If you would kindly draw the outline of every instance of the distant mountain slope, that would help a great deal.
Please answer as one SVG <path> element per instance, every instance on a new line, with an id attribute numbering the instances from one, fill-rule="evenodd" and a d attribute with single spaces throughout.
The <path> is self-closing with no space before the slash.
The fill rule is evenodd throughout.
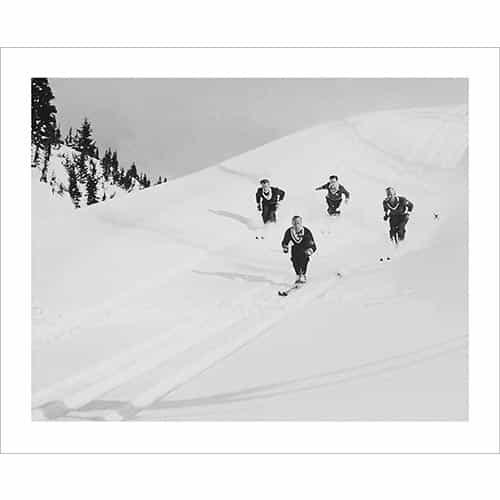
<path id="1" fill-rule="evenodd" d="M 65 160 L 74 160 L 80 153 L 74 149 L 65 145 L 61 145 L 57 147 L 53 147 L 47 166 L 47 180 L 48 190 L 51 195 L 64 199 L 69 204 L 73 204 L 68 192 L 69 188 L 68 170 L 65 166 Z M 106 178 L 103 171 L 103 167 L 101 161 L 97 158 L 88 158 L 85 163 L 88 170 L 91 166 L 91 161 L 95 165 L 97 174 L 97 196 L 100 201 L 112 199 L 116 196 L 136 191 L 145 188 L 138 179 L 133 179 L 131 187 L 126 189 L 117 183 L 111 178 Z M 78 181 L 77 185 L 79 190 L 82 195 L 81 205 L 86 207 L 87 203 L 86 183 Z M 42 176 L 43 162 L 39 161 L 39 166 L 35 169 L 32 175 L 40 180 Z"/>
<path id="2" fill-rule="evenodd" d="M 467 414 L 467 175 L 463 158 L 467 149 L 467 117 L 464 107 L 380 112 L 308 129 L 175 181 L 90 207 L 33 221 L 33 418 L 88 419 L 271 419 L 275 418 L 344 419 L 465 419 Z M 280 250 L 280 239 L 294 214 L 300 214 L 317 239 L 318 253 L 312 258 L 308 286 L 295 295 L 282 300 L 276 292 L 294 278 L 288 258 Z M 387 184 L 416 203 L 408 227 L 408 243 L 396 254 L 389 248 L 381 204 Z M 261 226 L 253 198 L 259 178 L 268 177 L 287 192 L 274 227 L 266 228 L 264 241 L 254 239 Z M 334 172 L 353 195 L 339 220 L 327 218 L 323 194 L 313 191 Z M 355 396 L 339 381 L 353 375 L 356 381 Z M 378 257 L 392 255 L 393 262 L 381 264 Z M 36 196 L 34 205 L 49 201 Z"/>

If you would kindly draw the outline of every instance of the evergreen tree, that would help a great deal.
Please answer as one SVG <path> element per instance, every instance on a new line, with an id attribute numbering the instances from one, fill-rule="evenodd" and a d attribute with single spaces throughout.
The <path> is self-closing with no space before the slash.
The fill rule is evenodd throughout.
<path id="1" fill-rule="evenodd" d="M 80 202 L 81 194 L 78 187 L 77 177 L 75 168 L 75 164 L 69 158 L 65 158 L 64 165 L 68 174 L 68 191 L 71 198 L 76 209 L 80 207 Z"/>
<path id="2" fill-rule="evenodd" d="M 57 181 L 56 175 L 54 169 L 51 174 L 50 181 L 49 185 L 50 185 L 52 193 L 53 194 L 55 193 Z"/>
<path id="3" fill-rule="evenodd" d="M 134 161 L 127 171 L 127 176 L 131 179 L 133 178 L 138 179 L 138 175 L 137 168 Z"/>
<path id="4" fill-rule="evenodd" d="M 113 161 L 111 151 L 110 149 L 107 149 L 104 154 L 103 158 L 101 160 L 101 164 L 103 176 L 107 182 L 112 175 L 112 173 Z"/>
<path id="5" fill-rule="evenodd" d="M 120 177 L 119 162 L 117 157 L 117 153 L 118 152 L 114 151 L 111 158 L 111 174 L 113 181 L 113 183 L 119 185 L 120 183 Z"/>
<path id="6" fill-rule="evenodd" d="M 44 164 L 41 171 L 40 182 L 48 183 L 47 182 L 47 174 L 48 168 L 47 163 L 44 162 Z"/>
<path id="7" fill-rule="evenodd" d="M 72 133 L 72 127 L 70 127 L 68 134 L 65 139 L 65 144 L 70 147 L 74 146 L 73 145 L 73 141 L 74 139 Z"/>
<path id="8" fill-rule="evenodd" d="M 43 150 L 43 166 L 41 170 L 41 173 L 40 182 L 44 182 L 47 183 L 48 181 L 48 168 L 50 157 L 50 150 L 51 149 L 47 148 Z"/>
<path id="9" fill-rule="evenodd" d="M 40 158 L 40 153 L 39 148 L 33 145 L 32 148 L 32 157 L 31 164 L 32 168 L 35 168 L 39 166 Z"/>
<path id="10" fill-rule="evenodd" d="M 156 184 L 158 185 L 162 183 L 162 178 L 160 175 Z"/>
<path id="11" fill-rule="evenodd" d="M 99 201 L 97 195 L 97 188 L 98 182 L 96 165 L 94 161 L 90 159 L 90 168 L 87 177 L 86 183 L 87 205 L 91 205 L 96 203 Z"/>
<path id="12" fill-rule="evenodd" d="M 92 138 L 92 129 L 90 123 L 86 117 L 85 117 L 80 129 L 77 130 L 76 137 L 73 147 L 83 155 L 87 157 L 96 157 L 96 147 L 95 142 Z"/>
<path id="13" fill-rule="evenodd" d="M 32 78 L 31 83 L 31 140 L 37 152 L 41 148 L 47 150 L 50 156 L 51 146 L 56 144 L 56 117 L 57 109 L 51 102 L 54 97 L 47 78 Z M 37 160 L 39 156 L 35 155 Z"/>
<path id="14" fill-rule="evenodd" d="M 78 154 L 80 155 L 76 155 L 76 160 L 75 164 L 76 170 L 76 174 L 78 182 L 82 183 L 86 183 L 87 178 L 88 174 L 88 170 L 87 166 L 86 157 L 83 153 Z"/>
<path id="15" fill-rule="evenodd" d="M 62 143 L 63 145 L 63 142 L 60 129 L 59 126 L 56 128 L 55 135 L 55 142 L 59 147 Z"/>

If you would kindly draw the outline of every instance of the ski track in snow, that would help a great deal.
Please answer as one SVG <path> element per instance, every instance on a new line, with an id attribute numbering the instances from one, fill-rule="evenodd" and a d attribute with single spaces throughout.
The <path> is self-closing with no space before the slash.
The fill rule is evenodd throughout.
<path id="1" fill-rule="evenodd" d="M 314 278 L 302 289 L 286 298 L 280 297 L 275 292 L 289 283 L 290 271 L 289 258 L 279 254 L 279 239 L 288 222 L 282 221 L 301 201 L 287 195 L 287 200 L 292 206 L 280 216 L 280 224 L 272 228 L 264 241 L 235 241 L 229 238 L 216 245 L 174 226 L 164 227 L 149 220 L 147 213 L 133 220 L 121 216 L 120 212 L 101 210 L 97 218 L 111 228 L 116 227 L 131 234 L 152 233 L 162 241 L 174 242 L 181 249 L 186 246 L 192 253 L 161 277 L 167 290 L 170 282 L 191 274 L 194 286 L 207 286 L 210 294 L 228 282 L 237 292 L 214 301 L 215 297 L 209 296 L 205 303 L 195 305 L 193 313 L 179 316 L 166 331 L 160 330 L 145 341 L 141 340 L 99 363 L 94 363 L 35 392 L 32 399 L 33 419 L 88 420 L 167 419 L 183 418 L 183 414 L 169 413 L 176 409 L 224 405 L 273 398 L 379 375 L 427 362 L 467 348 L 467 335 L 461 335 L 411 350 L 339 369 L 289 380 L 187 399 L 175 399 L 177 391 L 264 336 L 291 314 L 295 314 L 314 302 L 341 309 L 343 300 L 355 301 L 359 293 L 359 310 L 403 303 L 412 297 L 412 287 L 403 288 L 397 296 L 390 288 L 373 291 L 367 296 L 353 290 L 349 280 L 390 275 L 397 263 L 427 247 L 438 230 L 437 225 L 422 215 L 422 210 L 430 209 L 435 191 L 425 191 L 426 198 L 416 201 L 417 218 L 408 224 L 413 243 L 395 252 L 386 242 L 387 223 L 377 222 L 357 202 L 356 186 L 347 185 L 353 197 L 349 205 L 342 204 L 342 216 L 337 220 L 330 220 L 320 212 L 325 209 L 317 195 L 308 195 L 318 212 L 315 219 L 308 221 L 320 245 L 310 264 Z M 360 140 L 359 153 L 370 159 L 370 150 L 375 151 L 377 164 L 385 159 L 390 169 L 402 176 L 416 177 L 415 168 L 421 168 L 422 164 L 385 150 L 364 137 L 353 123 L 345 122 L 341 133 L 351 130 L 345 139 L 345 154 Z M 161 281 L 151 283 L 151 276 L 131 289 L 125 289 L 103 302 L 87 308 L 85 315 L 88 325 L 105 317 L 106 311 L 113 309 L 116 316 L 136 299 L 144 300 L 159 287 Z M 37 325 L 47 329 L 47 340 L 40 343 L 41 353 L 50 352 L 50 342 L 56 345 L 63 337 L 71 339 L 82 316 L 82 310 L 48 327 L 52 319 L 44 317 L 44 305 L 36 303 Z M 236 238 L 253 238 L 247 234 L 260 228 L 253 218 L 238 214 L 236 202 L 228 210 L 207 209 L 209 213 L 217 216 L 216 231 L 236 231 Z M 382 185 L 383 176 L 375 176 L 354 161 L 351 174 L 367 186 Z M 247 184 L 261 177 L 231 167 L 219 166 L 219 171 Z M 448 118 L 426 111 L 421 117 L 445 122 Z M 391 255 L 396 262 L 379 264 L 378 255 Z M 352 241 L 355 235 L 366 250 L 362 254 Z M 265 147 L 257 149 L 254 155 L 262 155 L 267 151 Z M 376 218 L 378 222 L 381 211 L 378 202 Z M 249 164 L 257 162 L 250 154 Z M 336 276 L 340 269 L 343 277 Z"/>

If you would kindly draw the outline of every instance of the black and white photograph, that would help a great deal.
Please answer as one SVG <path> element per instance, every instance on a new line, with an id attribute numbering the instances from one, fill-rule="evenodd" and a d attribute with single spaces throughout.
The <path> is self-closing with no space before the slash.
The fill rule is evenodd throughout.
<path id="1" fill-rule="evenodd" d="M 72 78 L 35 74 L 31 75 L 31 417 L 32 421 L 241 421 L 466 422 L 469 418 L 469 307 L 468 303 L 469 191 L 469 82 L 467 78 L 248 78 Z"/>

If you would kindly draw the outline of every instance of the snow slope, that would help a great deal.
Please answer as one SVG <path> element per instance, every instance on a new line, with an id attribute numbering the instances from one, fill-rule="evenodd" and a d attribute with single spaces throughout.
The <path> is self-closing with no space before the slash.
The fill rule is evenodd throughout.
<path id="1" fill-rule="evenodd" d="M 33 268 L 32 403 L 34 419 L 157 420 L 184 419 L 247 420 L 260 419 L 368 420 L 387 419 L 467 419 L 467 113 L 464 107 L 377 112 L 304 130 L 220 164 L 171 182 L 77 211 L 54 213 L 46 197 L 33 190 L 34 213 L 47 214 L 33 219 Z M 280 239 L 293 214 L 300 214 L 315 236 L 319 249 L 311 260 L 308 286 L 285 299 L 276 292 L 294 278 L 289 259 L 280 252 Z M 395 253 L 388 243 L 381 203 L 386 185 L 392 185 L 415 203 L 405 247 Z M 262 229 L 255 209 L 254 192 L 262 176 L 288 191 L 275 226 Z M 324 194 L 313 189 L 335 172 L 353 196 L 339 220 L 326 217 Z M 380 256 L 392 255 L 391 262 L 379 262 Z M 263 231 L 265 240 L 254 238 Z"/>
<path id="2" fill-rule="evenodd" d="M 53 199 L 60 200 L 64 200 L 64 203 L 73 207 L 73 202 L 68 192 L 69 184 L 68 174 L 65 165 L 65 159 L 73 160 L 80 155 L 78 151 L 66 145 L 63 144 L 56 147 L 53 147 L 47 167 L 47 184 L 42 183 Z M 127 194 L 145 188 L 133 177 L 132 184 L 128 190 L 114 183 L 112 179 L 106 180 L 104 176 L 101 161 L 96 158 L 89 158 L 86 162 L 87 168 L 91 168 L 91 160 L 96 167 L 97 179 L 96 195 L 99 201 L 103 201 L 111 199 L 117 196 L 122 196 Z M 82 206 L 87 205 L 87 195 L 85 183 L 78 181 L 77 185 L 81 194 L 81 198 L 80 202 Z M 32 172 L 32 180 L 41 180 L 43 163 L 40 159 L 39 165 Z M 32 161 L 36 149 L 32 145 Z M 43 151 L 39 155 L 43 157 Z M 61 202 L 56 205 L 61 206 Z"/>

